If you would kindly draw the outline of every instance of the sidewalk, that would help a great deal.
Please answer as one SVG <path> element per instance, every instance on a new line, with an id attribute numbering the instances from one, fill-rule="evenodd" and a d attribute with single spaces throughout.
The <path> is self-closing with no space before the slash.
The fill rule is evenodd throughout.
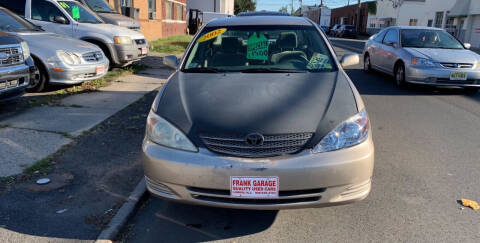
<path id="1" fill-rule="evenodd" d="M 64 146 L 71 143 L 73 138 L 77 137 L 100 123 L 109 117 L 141 98 L 147 93 L 161 86 L 170 74 L 171 70 L 160 68 L 161 56 L 146 57 L 145 63 L 151 67 L 139 73 L 121 77 L 109 86 L 102 88 L 97 92 L 85 93 L 67 97 L 56 106 L 45 106 L 35 107 L 13 117 L 0 121 L 0 178 L 20 174 L 26 168 L 54 153 Z"/>

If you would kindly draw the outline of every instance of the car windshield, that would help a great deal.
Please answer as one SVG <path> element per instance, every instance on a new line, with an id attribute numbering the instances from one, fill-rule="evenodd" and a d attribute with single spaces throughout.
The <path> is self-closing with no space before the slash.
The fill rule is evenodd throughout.
<path id="1" fill-rule="evenodd" d="M 345 26 L 345 29 L 352 30 L 356 28 L 353 26 Z"/>
<path id="2" fill-rule="evenodd" d="M 205 28 L 196 40 L 194 40 L 194 45 L 187 57 L 182 71 L 187 72 L 269 72 L 331 72 L 337 70 L 334 60 L 325 42 L 315 27 L 309 26 L 230 26 L 226 27 Z"/>
<path id="3" fill-rule="evenodd" d="M 34 25 L 22 18 L 10 12 L 11 11 L 1 9 L 0 12 L 0 30 L 2 31 L 13 32 L 34 31 L 43 31 L 38 27 Z"/>
<path id="4" fill-rule="evenodd" d="M 93 23 L 98 24 L 103 22 L 94 14 L 94 13 L 89 10 L 88 10 L 81 4 L 75 2 L 69 1 L 58 1 L 59 5 L 66 10 L 67 13 L 74 19 L 78 22 L 81 23 Z"/>
<path id="5" fill-rule="evenodd" d="M 453 49 L 463 49 L 462 44 L 452 36 L 446 32 L 441 30 L 421 29 L 405 29 L 401 31 L 401 35 L 402 47 L 425 48 L 430 48 Z"/>
<path id="6" fill-rule="evenodd" d="M 104 0 L 85 0 L 86 3 L 93 11 L 101 13 L 118 13 L 110 7 Z"/>

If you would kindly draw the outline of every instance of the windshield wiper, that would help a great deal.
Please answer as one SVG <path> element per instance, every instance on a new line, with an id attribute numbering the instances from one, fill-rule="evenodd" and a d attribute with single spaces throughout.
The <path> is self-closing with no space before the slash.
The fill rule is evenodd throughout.
<path id="1" fill-rule="evenodd" d="M 226 71 L 215 68 L 187 68 L 189 69 L 184 69 L 183 72 L 190 73 L 217 73 L 226 72 Z"/>
<path id="2" fill-rule="evenodd" d="M 307 71 L 303 70 L 284 69 L 274 68 L 254 68 L 250 69 L 240 70 L 240 72 L 245 73 L 304 73 Z"/>

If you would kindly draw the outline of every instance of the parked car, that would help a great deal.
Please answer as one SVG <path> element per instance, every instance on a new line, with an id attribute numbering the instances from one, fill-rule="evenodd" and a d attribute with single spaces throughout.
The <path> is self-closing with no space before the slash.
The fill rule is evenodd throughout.
<path id="1" fill-rule="evenodd" d="M 356 27 L 352 25 L 341 25 L 340 27 L 336 29 L 336 33 L 335 36 L 338 37 L 342 38 L 349 37 L 356 38 L 357 36 L 357 34 Z"/>
<path id="2" fill-rule="evenodd" d="M 439 28 L 423 27 L 398 26 L 386 28 L 370 38 L 365 45 L 364 54 L 364 68 L 366 72 L 374 69 L 394 76 L 397 85 L 401 87 L 407 84 L 418 84 L 438 86 L 453 86 L 464 87 L 468 92 L 476 93 L 480 87 L 480 55 L 468 50 L 471 44 L 465 43 L 463 44 L 444 30 Z"/>
<path id="3" fill-rule="evenodd" d="M 4 31 L 22 38 L 26 41 L 30 48 L 31 54 L 37 68 L 38 72 L 27 87 L 28 91 L 42 91 L 48 84 L 61 85 L 68 85 L 81 83 L 85 81 L 98 79 L 106 75 L 109 67 L 109 62 L 100 48 L 90 43 L 70 38 L 47 32 L 11 12 L 4 8 L 0 7 L 0 31 Z"/>
<path id="4" fill-rule="evenodd" d="M 326 34 L 328 34 L 330 30 L 331 29 L 327 26 L 319 26 L 322 31 Z"/>
<path id="5" fill-rule="evenodd" d="M 28 44 L 18 37 L 0 31 L 0 102 L 11 100 L 19 97 L 23 95 L 31 77 L 35 74 L 35 67 L 30 56 Z M 1 25 L 4 21 L 0 21 Z"/>
<path id="6" fill-rule="evenodd" d="M 337 32 L 337 28 L 338 30 L 341 25 L 340 24 L 336 24 L 331 28 L 330 29 L 328 33 L 329 35 L 335 37 Z"/>
<path id="7" fill-rule="evenodd" d="M 143 35 L 137 31 L 130 30 L 126 28 L 114 25 L 104 23 L 94 12 L 87 8 L 82 4 L 74 0 L 0 0 L 0 5 L 25 18 L 34 24 L 40 26 L 47 31 L 82 40 L 92 43 L 100 47 L 110 61 L 111 66 L 119 67 L 126 66 L 144 57 L 148 54 L 148 45 Z"/>
<path id="8" fill-rule="evenodd" d="M 140 32 L 140 23 L 132 18 L 123 15 L 112 9 L 108 3 L 104 0 L 76 0 L 88 7 L 93 11 L 105 22 L 111 24 L 116 25 Z"/>
<path id="9" fill-rule="evenodd" d="M 339 62 L 328 40 L 315 23 L 305 18 L 285 16 L 246 16 L 212 20 L 206 25 L 188 47 L 184 58 L 179 63 L 175 55 L 164 58 L 165 64 L 176 69 L 156 98 L 148 117 L 146 135 L 143 145 L 144 168 L 148 190 L 154 195 L 179 202 L 221 207 L 251 209 L 278 209 L 329 206 L 354 202 L 366 198 L 370 191 L 374 160 L 374 148 L 368 117 L 362 99 L 342 67 L 359 63 L 359 54 L 347 54 Z"/>

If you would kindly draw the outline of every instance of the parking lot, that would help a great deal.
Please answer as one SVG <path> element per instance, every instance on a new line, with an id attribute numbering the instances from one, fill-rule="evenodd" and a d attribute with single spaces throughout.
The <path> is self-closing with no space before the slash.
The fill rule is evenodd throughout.
<path id="1" fill-rule="evenodd" d="M 212 208 L 179 204 L 152 197 L 148 198 L 128 223 L 119 239 L 129 242 L 189 242 L 219 240 L 230 242 L 425 242 L 477 242 L 480 237 L 479 213 L 463 207 L 456 201 L 462 198 L 480 198 L 479 164 L 480 150 L 478 125 L 480 121 L 480 94 L 465 97 L 462 90 L 416 87 L 406 90 L 397 89 L 390 77 L 377 73 L 365 74 L 360 65 L 347 70 L 366 103 L 373 128 L 376 150 L 375 167 L 372 192 L 366 200 L 354 204 L 327 208 L 273 211 L 248 211 Z M 356 40 L 332 40 L 340 57 L 345 51 L 360 51 L 364 43 Z"/>

